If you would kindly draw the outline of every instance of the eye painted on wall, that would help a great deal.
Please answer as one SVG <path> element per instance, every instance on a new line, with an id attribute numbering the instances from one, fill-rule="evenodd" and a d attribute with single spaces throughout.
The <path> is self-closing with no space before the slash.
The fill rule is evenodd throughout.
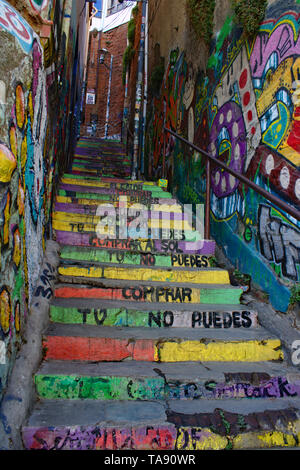
<path id="1" fill-rule="evenodd" d="M 14 322 L 16 333 L 19 333 L 20 331 L 21 320 L 20 315 L 20 303 L 18 300 L 15 304 L 14 311 Z"/>
<path id="2" fill-rule="evenodd" d="M 3 214 L 4 218 L 3 232 L 3 245 L 8 245 L 9 241 L 9 225 L 11 210 L 11 194 L 9 190 L 8 189 L 6 197 L 6 201 Z"/>
<path id="3" fill-rule="evenodd" d="M 24 215 L 25 205 L 25 197 L 24 190 L 21 179 L 19 177 L 18 192 L 17 200 L 18 208 L 19 216 Z"/>
<path id="4" fill-rule="evenodd" d="M 13 121 L 11 121 L 9 128 L 9 137 L 10 147 L 11 151 L 16 159 L 17 159 L 17 151 L 18 147 L 17 140 L 17 134 L 16 127 Z"/>
<path id="5" fill-rule="evenodd" d="M 22 131 L 24 127 L 26 110 L 25 103 L 25 97 L 23 87 L 20 83 L 16 87 L 16 119 L 18 128 Z"/>
<path id="6" fill-rule="evenodd" d="M 9 292 L 6 286 L 5 286 L 1 288 L 0 293 L 0 320 L 1 328 L 4 334 L 7 335 L 9 331 L 10 327 L 11 309 L 11 301 Z"/>
<path id="7" fill-rule="evenodd" d="M 12 254 L 13 262 L 15 266 L 15 268 L 18 268 L 20 264 L 21 258 L 22 249 L 20 232 L 18 227 L 16 225 L 13 230 L 13 252 Z"/>

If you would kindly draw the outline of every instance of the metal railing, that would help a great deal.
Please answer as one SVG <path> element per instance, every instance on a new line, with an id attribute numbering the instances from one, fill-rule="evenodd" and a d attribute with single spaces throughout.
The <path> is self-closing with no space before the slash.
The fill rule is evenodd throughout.
<path id="1" fill-rule="evenodd" d="M 240 181 L 274 204 L 279 208 L 299 221 L 300 219 L 300 211 L 283 201 L 255 183 L 242 174 L 239 173 L 229 167 L 220 160 L 212 156 L 205 151 L 168 128 L 164 126 L 164 140 L 163 163 L 163 173 L 164 171 L 166 147 L 165 142 L 165 137 L 168 132 L 170 134 L 203 155 L 206 159 L 206 190 L 205 213 L 205 228 L 204 233 L 205 239 L 210 239 L 210 206 L 211 196 L 210 198 L 211 190 L 211 164 L 221 167 Z"/>

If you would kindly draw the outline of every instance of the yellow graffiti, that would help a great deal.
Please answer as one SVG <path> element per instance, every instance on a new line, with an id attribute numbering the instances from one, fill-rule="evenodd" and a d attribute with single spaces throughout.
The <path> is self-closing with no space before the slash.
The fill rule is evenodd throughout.
<path id="1" fill-rule="evenodd" d="M 112 205 L 117 208 L 119 207 L 121 202 L 122 202 L 122 208 L 128 208 L 132 207 L 134 203 L 130 202 L 130 198 L 128 198 L 126 203 L 120 201 L 113 202 L 109 199 L 105 200 L 89 199 L 80 198 L 76 200 L 76 204 L 82 205 L 97 206 L 101 205 L 104 206 L 107 204 Z M 164 203 L 162 204 L 151 204 L 151 211 L 159 212 L 178 213 L 182 213 L 182 207 L 177 204 L 170 204 Z M 57 196 L 56 202 L 61 203 L 68 203 L 72 204 L 73 202 L 72 198 L 64 196 Z M 119 198 L 124 197 L 123 195 Z"/>
<path id="2" fill-rule="evenodd" d="M 10 214 L 11 196 L 9 191 L 7 194 L 7 198 L 5 207 L 4 212 L 4 220 L 3 237 L 3 241 L 4 245 L 7 245 L 9 242 L 9 228 Z"/>
<path id="3" fill-rule="evenodd" d="M 59 271 L 60 275 L 94 278 L 115 279 L 143 281 L 172 282 L 183 282 L 213 284 L 229 284 L 229 276 L 227 271 L 220 270 L 190 271 L 180 271 L 157 269 L 146 269 L 140 268 L 132 269 L 116 267 L 106 267 L 100 268 L 96 267 L 82 268 L 75 266 L 70 267 L 60 267 Z"/>
<path id="4" fill-rule="evenodd" d="M 276 70 L 272 75 L 271 82 L 270 80 L 266 80 L 261 94 L 256 101 L 257 112 L 260 120 L 264 114 L 277 100 L 276 94 L 277 94 L 279 88 L 285 88 L 291 95 L 293 92 L 293 75 L 295 78 L 300 67 L 300 58 L 298 57 L 295 61 L 294 58 L 288 58 L 280 64 Z M 295 117 L 289 115 L 291 114 L 287 111 L 279 123 L 283 126 L 281 143 L 277 147 L 280 153 L 294 164 L 298 166 L 300 163 L 300 158 L 299 153 L 290 147 L 287 142 Z M 267 145 L 270 145 L 269 140 Z"/>
<path id="5" fill-rule="evenodd" d="M 228 444 L 228 440 L 226 436 L 221 436 L 212 432 L 209 428 L 193 428 L 193 436 L 191 436 L 190 428 L 179 428 L 178 433 L 176 444 L 176 450 L 224 450 Z"/>
<path id="6" fill-rule="evenodd" d="M 24 190 L 22 184 L 21 179 L 19 179 L 18 192 L 17 198 L 18 210 L 20 216 L 24 214 L 25 206 L 25 197 Z"/>
<path id="7" fill-rule="evenodd" d="M 20 264 L 21 258 L 21 241 L 19 229 L 17 229 L 14 231 L 13 240 L 13 261 L 17 268 Z"/>
<path id="8" fill-rule="evenodd" d="M 18 146 L 17 143 L 17 139 L 16 128 L 13 126 L 12 125 L 9 131 L 9 137 L 10 147 L 13 154 L 16 159 L 17 157 L 17 150 Z"/>
<path id="9" fill-rule="evenodd" d="M 19 83 L 16 88 L 16 118 L 19 129 L 22 129 L 24 125 L 25 119 L 25 98 L 23 89 L 21 85 Z"/>
<path id="10" fill-rule="evenodd" d="M 10 182 L 12 175 L 12 174 L 16 167 L 16 160 L 14 155 L 5 145 L 0 143 L 0 182 L 2 183 L 6 183 Z"/>
<path id="11" fill-rule="evenodd" d="M 21 320 L 20 315 L 20 304 L 18 301 L 15 306 L 14 313 L 14 319 L 15 329 L 18 334 L 20 331 L 20 324 Z"/>
<path id="12" fill-rule="evenodd" d="M 89 216 L 60 212 L 55 212 L 53 216 L 53 221 L 55 221 L 55 228 L 59 230 L 59 224 L 64 224 L 67 230 L 76 230 L 75 224 L 83 224 L 83 231 L 95 231 L 98 224 L 99 224 L 98 231 L 102 234 L 107 233 L 102 231 L 107 226 L 113 227 L 114 225 L 118 225 L 117 220 L 115 223 L 113 217 L 101 220 L 101 217 L 95 216 Z M 178 220 L 156 219 L 149 218 L 149 220 L 141 218 L 141 221 L 144 226 L 152 228 L 171 229 L 192 231 L 193 227 L 189 224 L 187 220 Z M 134 229 L 134 226 L 129 224 L 129 229 Z M 139 220 L 137 217 L 132 223 L 136 221 L 137 225 Z"/>
<path id="13" fill-rule="evenodd" d="M 23 140 L 22 139 L 21 150 L 21 167 L 23 171 L 24 169 L 26 164 L 27 158 L 27 138 L 25 133 Z"/>
<path id="14" fill-rule="evenodd" d="M 10 325 L 11 311 L 11 305 L 10 296 L 8 291 L 5 287 L 1 292 L 0 297 L 0 319 L 1 327 L 4 333 L 8 333 Z"/>
<path id="15" fill-rule="evenodd" d="M 300 447 L 300 432 L 293 435 L 283 431 L 273 430 L 275 431 L 258 433 L 252 432 L 241 434 L 233 438 L 233 449 L 235 450 L 256 448 L 257 449 L 268 449 L 276 447 Z"/>
<path id="16" fill-rule="evenodd" d="M 161 362 L 199 361 L 216 361 L 251 362 L 275 360 L 283 360 L 283 352 L 279 349 L 281 345 L 280 340 L 266 340 L 262 342 L 254 340 L 252 341 L 241 341 L 212 342 L 207 344 L 197 341 L 184 341 L 180 343 L 166 341 L 160 344 L 156 349 L 156 354 L 159 358 Z"/>

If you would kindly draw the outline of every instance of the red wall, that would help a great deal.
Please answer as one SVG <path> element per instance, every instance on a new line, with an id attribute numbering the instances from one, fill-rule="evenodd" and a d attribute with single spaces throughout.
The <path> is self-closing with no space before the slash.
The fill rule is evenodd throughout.
<path id="1" fill-rule="evenodd" d="M 113 61 L 112 76 L 109 105 L 108 137 L 117 136 L 121 136 L 121 127 L 124 104 L 124 100 L 125 88 L 122 82 L 123 56 L 127 43 L 127 36 L 128 24 L 126 23 L 105 33 L 99 32 L 95 35 L 92 31 L 90 34 L 90 43 L 87 74 L 87 90 L 96 90 L 95 104 L 85 104 L 85 111 L 83 133 L 87 133 L 87 127 L 90 126 L 92 115 L 97 115 L 98 119 L 96 137 L 105 137 L 105 130 L 109 81 L 109 69 L 111 61 L 111 55 L 113 55 Z M 100 52 L 102 48 L 107 49 L 109 53 L 105 55 L 105 64 L 99 64 Z"/>

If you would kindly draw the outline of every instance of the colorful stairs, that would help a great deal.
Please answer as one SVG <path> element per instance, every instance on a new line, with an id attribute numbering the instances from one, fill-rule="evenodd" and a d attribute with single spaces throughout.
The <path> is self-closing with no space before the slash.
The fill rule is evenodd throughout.
<path id="1" fill-rule="evenodd" d="M 286 364 L 280 340 L 261 327 L 257 312 L 248 310 L 240 301 L 243 290 L 230 284 L 228 272 L 210 265 L 215 246 L 213 241 L 203 240 L 185 218 L 180 204 L 155 184 L 129 180 L 130 164 L 120 144 L 82 138 L 78 143 L 72 169 L 62 178 L 53 213 L 53 224 L 56 240 L 61 246 L 61 257 L 55 294 L 50 307 L 50 325 L 44 337 L 44 359 L 34 378 L 38 400 L 22 432 L 25 449 L 110 450 L 197 450 L 250 449 L 298 447 L 300 436 L 300 373 Z M 163 240 L 151 237 L 147 223 L 139 239 L 98 239 L 100 203 L 112 218 L 121 200 L 125 210 L 124 196 L 127 208 L 138 202 L 144 203 L 143 216 L 150 215 L 155 222 L 153 234 L 163 234 L 171 210 L 171 237 Z M 185 222 L 187 240 L 176 240 L 175 233 Z M 123 223 L 120 217 L 115 224 L 120 229 Z"/>

